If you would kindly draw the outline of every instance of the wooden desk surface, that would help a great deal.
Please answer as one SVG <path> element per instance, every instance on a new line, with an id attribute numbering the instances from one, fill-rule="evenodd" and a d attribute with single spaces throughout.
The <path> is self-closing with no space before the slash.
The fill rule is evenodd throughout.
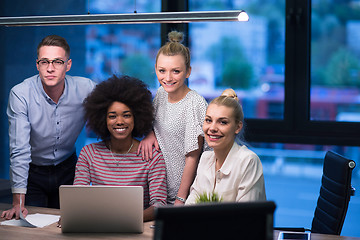
<path id="1" fill-rule="evenodd" d="M 61 233 L 61 229 L 57 227 L 56 223 L 43 228 L 30 228 L 24 227 L 6 226 L 0 225 L 0 239 L 13 240 L 25 239 L 32 240 L 45 240 L 52 239 L 54 240 L 61 239 L 108 239 L 106 240 L 117 239 L 117 240 L 126 239 L 153 240 L 154 229 L 149 227 L 155 223 L 153 222 L 145 222 L 144 225 L 144 232 L 141 234 L 110 233 L 79 233 L 65 234 Z M 332 235 L 316 234 L 311 234 L 311 240 L 360 240 L 360 238 L 354 237 L 349 237 Z M 30 214 L 39 213 L 49 214 L 60 215 L 59 209 L 42 208 L 34 207 L 27 207 Z M 4 210 L 9 209 L 12 205 L 0 203 L 0 214 Z M 277 240 L 278 235 L 279 231 L 274 231 L 274 240 Z M 4 220 L 0 219 L 0 222 Z"/>
<path id="2" fill-rule="evenodd" d="M 33 228 L 10 226 L 6 226 L 0 225 L 0 239 L 13 240 L 25 239 L 32 240 L 46 240 L 53 239 L 51 240 L 64 239 L 80 239 L 78 240 L 87 239 L 115 239 L 119 240 L 124 239 L 149 240 L 153 238 L 154 229 L 149 227 L 155 223 L 153 222 L 145 222 L 144 225 L 144 231 L 142 234 L 108 233 L 69 233 L 63 234 L 60 228 L 58 228 L 56 223 L 50 225 L 43 228 Z M 59 209 L 55 209 L 34 207 L 27 207 L 29 214 L 39 213 L 48 214 L 60 215 Z M 12 205 L 0 203 L 0 214 L 4 210 L 9 209 Z M 0 222 L 5 220 L 4 219 L 0 219 Z"/>

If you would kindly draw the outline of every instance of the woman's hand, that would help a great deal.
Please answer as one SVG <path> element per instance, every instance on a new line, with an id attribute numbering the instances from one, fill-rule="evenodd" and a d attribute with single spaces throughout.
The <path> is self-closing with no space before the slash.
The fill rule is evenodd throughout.
<path id="1" fill-rule="evenodd" d="M 179 205 L 177 206 L 185 205 L 185 203 L 177 199 L 176 199 L 174 203 L 174 205 Z"/>
<path id="2" fill-rule="evenodd" d="M 138 147 L 137 154 L 139 155 L 141 151 L 142 159 L 147 161 L 151 159 L 152 159 L 152 147 L 154 146 L 157 151 L 160 151 L 159 145 L 154 132 L 152 130 L 140 143 Z"/>

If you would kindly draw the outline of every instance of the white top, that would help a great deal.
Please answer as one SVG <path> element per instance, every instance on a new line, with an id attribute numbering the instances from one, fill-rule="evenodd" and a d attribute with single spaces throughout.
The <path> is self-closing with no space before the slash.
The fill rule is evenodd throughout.
<path id="1" fill-rule="evenodd" d="M 245 146 L 241 146 L 236 143 L 234 143 L 221 168 L 217 171 L 215 170 L 216 160 L 215 155 L 213 151 L 207 151 L 202 154 L 197 171 L 196 179 L 190 189 L 190 194 L 185 204 L 194 204 L 198 196 L 206 192 L 209 194 L 214 191 L 221 197 L 223 202 L 234 202 L 247 201 L 266 200 L 265 187 L 262 164 L 258 156 L 252 151 Z"/>
<path id="2" fill-rule="evenodd" d="M 195 91 L 191 90 L 183 99 L 176 103 L 168 103 L 168 94 L 161 86 L 157 92 L 153 102 L 155 110 L 154 131 L 165 160 L 167 172 L 168 202 L 173 203 L 179 188 L 183 171 L 185 164 L 185 155 L 198 149 L 198 136 L 203 136 L 202 125 L 205 117 L 207 105 L 206 100 Z"/>

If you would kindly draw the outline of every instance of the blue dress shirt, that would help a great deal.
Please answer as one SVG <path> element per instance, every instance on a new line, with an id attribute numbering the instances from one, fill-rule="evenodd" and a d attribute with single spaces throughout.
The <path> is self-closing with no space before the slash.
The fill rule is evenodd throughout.
<path id="1" fill-rule="evenodd" d="M 77 138 L 85 124 L 84 114 L 82 104 L 84 99 L 92 90 L 96 84 L 88 78 L 78 77 L 73 77 L 66 74 L 64 91 L 57 104 L 45 93 L 39 75 L 36 75 L 25 80 L 21 83 L 13 87 L 10 92 L 7 112 L 9 123 L 10 165 L 10 176 L 13 193 L 26 193 L 29 165 L 30 162 L 36 165 L 42 166 L 57 165 L 69 157 L 75 150 L 75 143 Z"/>

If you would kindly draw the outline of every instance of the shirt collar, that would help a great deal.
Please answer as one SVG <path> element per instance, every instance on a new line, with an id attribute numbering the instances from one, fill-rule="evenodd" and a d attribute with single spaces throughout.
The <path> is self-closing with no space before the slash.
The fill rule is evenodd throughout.
<path id="1" fill-rule="evenodd" d="M 48 101 L 54 103 L 54 101 L 49 97 L 45 91 L 43 86 L 42 81 L 39 74 L 37 76 L 37 84 L 41 92 L 46 99 Z M 64 96 L 65 94 L 66 96 L 66 91 L 68 88 L 67 74 L 65 77 L 65 85 L 63 93 L 60 98 L 59 101 L 60 103 L 60 101 Z"/>
<path id="2" fill-rule="evenodd" d="M 219 170 L 219 171 L 225 175 L 229 175 L 232 169 L 233 165 L 232 161 L 233 162 L 237 157 L 238 151 L 239 150 L 241 146 L 240 146 L 235 142 L 234 142 L 232 147 L 229 152 L 222 166 Z"/>

